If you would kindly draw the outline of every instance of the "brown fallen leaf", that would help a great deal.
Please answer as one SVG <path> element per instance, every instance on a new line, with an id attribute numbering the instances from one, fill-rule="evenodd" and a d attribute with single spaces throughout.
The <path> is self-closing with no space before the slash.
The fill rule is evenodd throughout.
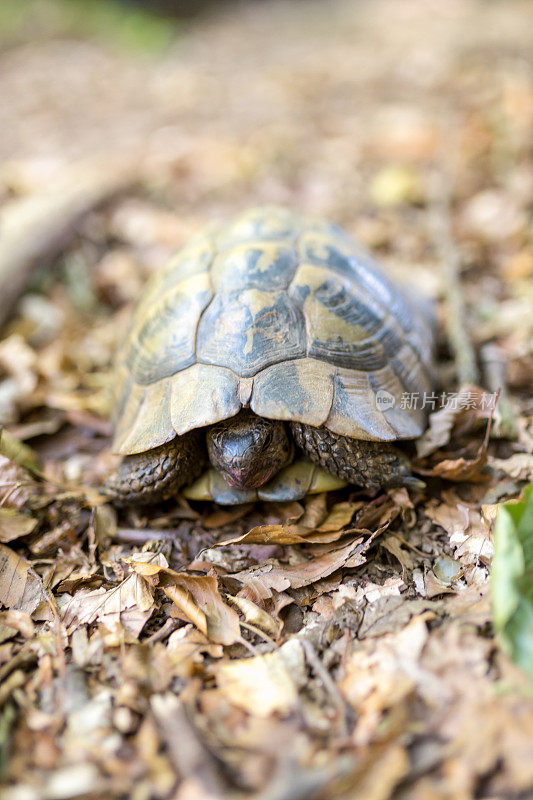
<path id="1" fill-rule="evenodd" d="M 275 619 L 267 612 L 251 600 L 247 598 L 238 596 L 234 597 L 227 598 L 239 609 L 244 616 L 246 623 L 254 626 L 265 632 L 270 636 L 276 639 L 280 634 L 283 627 L 283 623 L 281 619 Z"/>
<path id="2" fill-rule="evenodd" d="M 294 589 L 309 585 L 326 577 L 342 567 L 351 568 L 359 566 L 366 561 L 365 553 L 371 545 L 377 533 L 365 539 L 361 536 L 340 548 L 335 549 L 325 554 L 297 564 L 288 566 L 276 566 L 272 564 L 266 564 L 259 568 L 233 574 L 232 578 L 240 580 L 252 594 L 253 598 L 263 600 L 272 596 L 272 591 L 281 592 L 289 588 Z"/>
<path id="3" fill-rule="evenodd" d="M 32 479 L 29 474 L 24 468 L 0 453 L 0 502 L 3 507 L 12 508 L 19 510 L 27 503 L 30 498 L 36 494 L 37 482 Z"/>
<path id="4" fill-rule="evenodd" d="M 488 458 L 488 463 L 490 467 L 503 473 L 517 480 L 533 481 L 533 454 L 529 453 L 517 453 L 506 459 L 491 457 Z"/>
<path id="5" fill-rule="evenodd" d="M 309 543 L 328 543 L 336 541 L 347 533 L 360 532 L 353 529 L 345 530 L 346 526 L 350 523 L 354 515 L 362 506 L 362 502 L 353 503 L 348 501 L 337 503 L 328 514 L 326 506 L 326 495 L 322 494 L 312 498 L 299 522 L 292 524 L 276 524 L 256 526 L 243 535 L 218 543 L 213 547 L 219 547 L 237 544 L 272 544 L 287 545 Z"/>
<path id="6" fill-rule="evenodd" d="M 154 593 L 151 585 L 133 571 L 117 586 L 110 589 L 101 588 L 91 591 L 79 590 L 66 604 L 61 611 L 64 624 L 69 628 L 91 623 L 98 620 L 110 631 L 115 632 L 121 628 L 135 638 L 139 636 L 145 624 L 153 612 L 154 604 Z M 156 556 L 155 558 L 164 560 L 164 556 Z"/>
<path id="7" fill-rule="evenodd" d="M 485 436 L 479 448 L 476 456 L 472 459 L 461 457 L 454 459 L 445 459 L 436 464 L 430 470 L 418 469 L 421 473 L 445 478 L 449 480 L 461 482 L 483 483 L 490 480 L 490 475 L 484 470 L 487 463 L 487 451 L 492 420 L 493 418 L 494 406 L 490 411 Z"/>
<path id="8" fill-rule="evenodd" d="M 207 529 L 218 529 L 226 525 L 236 521 L 245 516 L 252 507 L 251 503 L 225 508 L 220 508 L 206 516 L 202 521 L 202 525 Z"/>
<path id="9" fill-rule="evenodd" d="M 446 405 L 429 416 L 429 422 L 427 430 L 416 442 L 417 451 L 419 458 L 424 458 L 437 450 L 449 442 L 453 435 L 462 435 L 478 425 L 480 421 L 490 419 L 494 412 L 494 404 L 489 403 L 489 399 L 494 397 L 481 388 L 474 385 L 469 385 L 461 388 L 454 396 L 449 398 Z"/>
<path id="10" fill-rule="evenodd" d="M 446 502 L 440 503 L 436 500 L 431 501 L 425 508 L 425 515 L 435 523 L 446 530 L 450 537 L 450 544 L 455 548 L 455 557 L 467 563 L 475 563 L 479 560 L 487 564 L 493 554 L 493 545 L 490 534 L 490 522 L 476 509 L 459 500 L 450 492 L 443 495 Z"/>
<path id="11" fill-rule="evenodd" d="M 6 543 L 27 535 L 33 531 L 38 523 L 37 520 L 27 515 L 8 508 L 0 508 L 0 542 Z"/>
<path id="12" fill-rule="evenodd" d="M 14 629 L 20 633 L 26 639 L 32 638 L 35 632 L 35 626 L 29 614 L 15 609 L 10 609 L 6 611 L 0 612 L 0 625 L 5 625 Z"/>
<path id="13" fill-rule="evenodd" d="M 263 655 L 216 664 L 213 671 L 219 688 L 231 703 L 254 715 L 266 717 L 275 712 L 286 715 L 298 706 L 298 688 L 304 684 L 306 679 L 305 656 L 302 644 L 296 640 L 291 640 L 275 651 Z"/>
<path id="14" fill-rule="evenodd" d="M 177 664 L 186 663 L 192 661 L 201 661 L 203 654 L 207 654 L 212 658 L 221 658 L 223 655 L 223 647 L 218 644 L 214 644 L 192 624 L 188 624 L 174 631 L 170 636 L 167 643 L 167 651 L 171 656 L 173 664 Z"/>
<path id="15" fill-rule="evenodd" d="M 163 590 L 174 603 L 176 615 L 192 623 L 213 642 L 228 645 L 241 640 L 239 620 L 238 613 L 224 602 L 218 588 L 217 578 L 213 575 L 196 576 L 183 572 L 178 573 L 164 565 L 138 560 L 140 555 L 145 556 L 149 554 L 137 554 L 137 557 L 125 560 L 137 574 L 141 576 L 150 584 Z"/>
<path id="16" fill-rule="evenodd" d="M 490 475 L 484 471 L 487 461 L 486 451 L 479 454 L 473 459 L 467 459 L 462 457 L 455 459 L 446 459 L 435 465 L 431 470 L 423 471 L 423 474 L 444 478 L 451 481 L 458 482 L 484 483 L 490 481 Z"/>
<path id="17" fill-rule="evenodd" d="M 142 609 L 137 606 L 134 599 L 136 593 L 128 577 L 123 584 L 110 590 L 100 589 L 92 591 L 80 590 L 66 605 L 63 610 L 63 621 L 69 628 L 92 623 L 98 621 L 109 631 L 113 633 L 124 631 L 132 637 L 138 638 L 144 626 L 152 613 L 152 609 Z"/>
<path id="18" fill-rule="evenodd" d="M 343 694 L 358 714 L 358 721 L 353 735 L 355 742 L 359 745 L 367 744 L 375 736 L 384 712 L 407 698 L 412 692 L 419 674 L 418 662 L 428 637 L 427 619 L 424 612 L 409 621 L 406 625 L 393 632 L 386 632 L 375 638 L 363 640 L 361 649 L 356 650 L 347 661 L 345 674 L 339 686 Z M 427 676 L 428 690 L 432 687 L 431 676 Z"/>
<path id="19" fill-rule="evenodd" d="M 45 591 L 41 581 L 34 573 L 30 571 L 31 567 L 26 561 L 5 545 L 0 544 L 0 602 L 7 608 L 11 608 L 30 614 L 34 611 L 45 597 Z"/>

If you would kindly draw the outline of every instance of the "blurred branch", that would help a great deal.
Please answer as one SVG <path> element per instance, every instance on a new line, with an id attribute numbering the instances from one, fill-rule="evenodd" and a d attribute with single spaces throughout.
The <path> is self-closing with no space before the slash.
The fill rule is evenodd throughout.
<path id="1" fill-rule="evenodd" d="M 138 160 L 130 158 L 79 164 L 68 169 L 62 180 L 58 181 L 51 190 L 43 194 L 14 201 L 4 209 L 0 218 L 0 326 L 5 323 L 14 310 L 16 302 L 25 289 L 35 267 L 41 264 L 43 260 L 56 258 L 70 241 L 80 220 L 96 207 L 136 182 L 139 176 Z"/>
<path id="2" fill-rule="evenodd" d="M 466 321 L 466 309 L 460 274 L 461 258 L 460 253 L 453 239 L 450 208 L 450 191 L 442 174 L 434 173 L 432 183 L 432 197 L 430 219 L 435 245 L 441 260 L 448 307 L 448 314 L 446 322 L 447 333 L 453 353 L 458 381 L 460 385 L 479 384 L 479 379 L 475 351 L 469 336 Z"/>
<path id="3" fill-rule="evenodd" d="M 513 439 L 517 437 L 518 431 L 516 420 L 516 412 L 508 392 L 506 380 L 507 359 L 501 348 L 496 343 L 487 343 L 481 348 L 480 355 L 484 378 L 484 384 L 488 390 L 494 393 L 499 392 L 499 400 L 495 414 L 494 422 L 495 435 Z"/>

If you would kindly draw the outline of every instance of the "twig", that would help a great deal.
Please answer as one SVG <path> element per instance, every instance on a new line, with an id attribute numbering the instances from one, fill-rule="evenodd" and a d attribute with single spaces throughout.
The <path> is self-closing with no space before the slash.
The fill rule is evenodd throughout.
<path id="1" fill-rule="evenodd" d="M 495 435 L 513 439 L 517 437 L 518 433 L 516 422 L 516 414 L 507 391 L 506 378 L 507 359 L 499 346 L 493 343 L 487 343 L 481 348 L 480 355 L 484 377 L 484 384 L 489 391 L 495 393 L 499 392 L 499 400 L 494 423 Z"/>
<path id="2" fill-rule="evenodd" d="M 178 528 L 163 529 L 151 528 L 125 528 L 119 527 L 115 533 L 110 538 L 115 542 L 126 544 L 143 544 L 149 541 L 165 540 L 176 541 L 182 531 Z"/>
<path id="3" fill-rule="evenodd" d="M 453 239 L 450 215 L 450 192 L 442 175 L 435 173 L 432 182 L 432 196 L 430 220 L 435 246 L 441 259 L 448 305 L 447 334 L 453 352 L 457 377 L 460 385 L 479 384 L 479 376 L 474 349 L 467 330 L 465 303 L 460 274 L 461 258 L 459 251 Z"/>
<path id="4" fill-rule="evenodd" d="M 134 156 L 98 162 L 78 164 L 68 169 L 62 180 L 57 181 L 49 192 L 15 201 L 4 209 L 2 220 L 2 236 L 0 242 L 0 326 L 6 321 L 13 311 L 16 302 L 25 289 L 34 268 L 46 258 L 54 258 L 64 249 L 73 235 L 80 220 L 92 210 L 114 195 L 135 183 L 139 178 L 138 160 Z"/>
<path id="5" fill-rule="evenodd" d="M 345 702 L 336 684 L 323 664 L 312 643 L 307 639 L 302 637 L 298 639 L 302 643 L 307 661 L 321 682 L 328 693 L 338 715 L 339 733 L 341 737 L 347 737 L 348 733 L 348 727 Z"/>

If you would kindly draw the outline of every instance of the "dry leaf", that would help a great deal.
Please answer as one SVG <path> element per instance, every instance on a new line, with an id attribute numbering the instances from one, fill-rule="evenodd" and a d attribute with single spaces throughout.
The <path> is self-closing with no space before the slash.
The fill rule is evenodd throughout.
<path id="1" fill-rule="evenodd" d="M 265 599 L 272 596 L 272 590 L 281 592 L 289 588 L 298 588 L 309 585 L 326 577 L 342 567 L 358 567 L 367 560 L 364 554 L 372 542 L 374 537 L 369 537 L 366 541 L 361 537 L 344 546 L 317 557 L 296 565 L 284 566 L 276 566 L 269 564 L 257 569 L 236 573 L 232 577 L 239 579 L 260 599 Z"/>
<path id="2" fill-rule="evenodd" d="M 7 608 L 11 608 L 30 614 L 34 611 L 45 597 L 45 589 L 37 576 L 30 572 L 30 565 L 5 545 L 0 544 L 0 602 Z"/>
<path id="3" fill-rule="evenodd" d="M 447 479 L 451 481 L 460 482 L 485 483 L 490 481 L 490 476 L 484 469 L 487 462 L 486 452 L 481 452 L 476 458 L 472 459 L 459 458 L 455 459 L 446 459 L 438 463 L 430 470 L 421 472 L 426 474 Z"/>
<path id="4" fill-rule="evenodd" d="M 289 714 L 298 705 L 298 686 L 305 677 L 305 657 L 302 645 L 296 640 L 291 640 L 273 653 L 264 655 L 217 664 L 214 671 L 219 689 L 232 703 L 251 714 L 265 717 L 275 712 L 282 714 Z"/>
<path id="5" fill-rule="evenodd" d="M 29 516 L 8 508 L 0 508 L 0 541 L 5 543 L 27 535 L 33 531 L 38 523 L 38 521 Z"/>
<path id="6" fill-rule="evenodd" d="M 174 603 L 179 614 L 192 623 L 213 642 L 228 645 L 241 640 L 238 614 L 224 602 L 218 589 L 217 579 L 214 575 L 196 576 L 183 572 L 179 573 L 165 566 L 158 565 L 152 561 L 148 563 L 132 559 L 126 559 L 127 563 L 150 584 L 163 590 Z"/>
<path id="7" fill-rule="evenodd" d="M 245 616 L 245 621 L 257 627 L 276 639 L 279 635 L 283 627 L 283 622 L 279 619 L 275 620 L 273 617 L 251 600 L 244 597 L 235 596 L 237 597 L 229 597 L 229 599 L 241 612 Z"/>
<path id="8" fill-rule="evenodd" d="M 449 502 L 440 504 L 435 500 L 426 506 L 425 511 L 426 516 L 434 522 L 445 529 L 450 535 L 450 543 L 455 549 L 455 557 L 461 557 L 464 563 L 475 563 L 480 559 L 487 564 L 493 554 L 493 546 L 490 535 L 490 525 L 480 513 L 475 509 L 458 500 L 453 504 Z M 451 499 L 452 495 L 447 496 Z"/>
<path id="9" fill-rule="evenodd" d="M 154 602 L 152 587 L 137 574 L 133 573 L 128 576 L 117 586 L 107 590 L 102 588 L 92 591 L 79 590 L 66 604 L 62 610 L 62 616 L 64 623 L 67 627 L 83 625 L 98 621 L 102 623 L 109 631 L 114 632 L 123 628 L 126 632 L 135 637 L 139 636 L 145 624 L 153 612 Z"/>
<path id="10" fill-rule="evenodd" d="M 493 396 L 477 386 L 463 386 L 454 397 L 450 398 L 444 407 L 430 414 L 428 427 L 424 434 L 416 441 L 417 451 L 419 458 L 423 458 L 437 450 L 450 441 L 452 435 L 462 435 L 470 430 L 481 421 L 489 419 L 494 410 L 486 398 Z"/>
<path id="11" fill-rule="evenodd" d="M 190 623 L 173 632 L 170 636 L 167 643 L 167 651 L 172 654 L 172 660 L 180 663 L 189 661 L 190 660 L 197 661 L 201 660 L 202 655 L 206 654 L 213 658 L 221 658 L 223 655 L 223 647 L 218 644 L 214 644 L 199 630 Z"/>
<path id="12" fill-rule="evenodd" d="M 27 503 L 30 498 L 36 494 L 37 484 L 29 475 L 29 473 L 23 468 L 0 453 L 0 504 L 4 507 L 20 509 Z"/>
<path id="13" fill-rule="evenodd" d="M 344 529 L 351 521 L 355 512 L 364 504 L 360 503 L 342 502 L 334 505 L 328 514 L 326 507 L 326 494 L 320 494 L 313 497 L 306 507 L 304 514 L 297 524 L 277 524 L 256 526 L 246 533 L 238 537 L 223 541 L 214 546 L 220 547 L 237 544 L 273 544 L 286 545 L 310 543 L 329 543 L 337 540 L 347 533 Z M 350 532 L 360 532 L 357 530 L 351 529 Z"/>
<path id="14" fill-rule="evenodd" d="M 527 453 L 517 453 L 506 459 L 502 459 L 489 456 L 488 461 L 489 466 L 494 469 L 499 470 L 505 474 L 516 480 L 533 481 L 533 454 Z"/>

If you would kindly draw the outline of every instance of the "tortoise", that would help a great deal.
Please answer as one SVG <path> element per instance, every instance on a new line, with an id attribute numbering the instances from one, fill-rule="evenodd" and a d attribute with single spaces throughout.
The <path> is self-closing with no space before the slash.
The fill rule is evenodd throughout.
<path id="1" fill-rule="evenodd" d="M 393 442 L 418 438 L 427 424 L 424 405 L 404 399 L 432 391 L 434 328 L 430 304 L 393 284 L 371 257 L 337 226 L 278 207 L 262 207 L 246 211 L 227 224 L 215 224 L 191 239 L 147 285 L 116 359 L 114 452 L 125 457 L 105 485 L 106 494 L 119 505 L 155 503 L 181 493 L 192 499 L 212 499 L 225 505 L 258 499 L 296 500 L 308 493 L 354 484 L 374 494 L 383 487 L 424 485 L 412 475 L 408 458 Z"/>

